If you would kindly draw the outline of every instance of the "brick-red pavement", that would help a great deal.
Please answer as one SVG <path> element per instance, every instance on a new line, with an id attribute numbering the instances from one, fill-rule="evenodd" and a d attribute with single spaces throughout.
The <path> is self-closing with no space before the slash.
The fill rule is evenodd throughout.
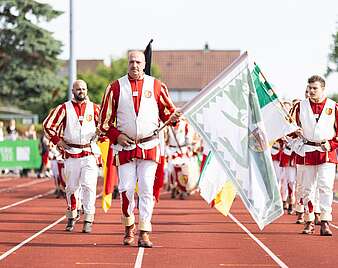
<path id="1" fill-rule="evenodd" d="M 155 247 L 151 249 L 145 249 L 142 263 L 142 267 L 279 267 L 265 251 L 264 251 L 234 222 L 229 217 L 225 218 L 214 209 L 209 208 L 207 204 L 197 195 L 184 200 L 171 200 L 168 193 L 164 193 L 160 202 L 154 210 L 152 239 Z M 112 209 L 106 214 L 100 209 L 101 199 L 96 201 L 97 213 L 93 234 L 81 234 L 82 221 L 78 223 L 73 233 L 64 232 L 65 221 L 47 231 L 13 253 L 0 262 L 0 267 L 134 267 L 138 251 L 138 247 L 126 247 L 121 245 L 123 233 L 123 228 L 120 223 L 119 200 L 114 200 Z M 300 235 L 303 226 L 294 224 L 295 220 L 295 215 L 285 215 L 261 231 L 256 226 L 238 198 L 237 198 L 231 211 L 234 216 L 243 224 L 289 267 L 338 267 L 338 258 L 336 254 L 338 245 L 338 230 L 333 228 L 334 237 L 320 237 L 318 226 L 315 235 L 311 236 Z M 60 218 L 64 215 L 65 202 L 50 195 L 40 199 L 34 200 L 0 212 L 0 255 Z M 19 188 L 10 192 L 0 193 L 0 207 L 13 203 L 40 193 L 44 193 L 53 188 L 53 180 L 32 185 L 28 188 Z M 32 180 L 27 178 L 1 182 L 0 177 L 0 189 L 6 188 Z M 334 203 L 334 224 L 338 226 L 338 204 Z"/>

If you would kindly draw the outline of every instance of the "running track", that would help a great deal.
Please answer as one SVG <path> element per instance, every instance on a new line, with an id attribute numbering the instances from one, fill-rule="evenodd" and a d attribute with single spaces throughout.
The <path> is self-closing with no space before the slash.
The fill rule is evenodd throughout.
<path id="1" fill-rule="evenodd" d="M 153 218 L 153 232 L 151 237 L 155 247 L 151 249 L 121 246 L 123 229 L 120 223 L 119 201 L 114 199 L 112 208 L 106 215 L 100 207 L 101 199 L 96 199 L 97 214 L 93 234 L 81 234 L 82 222 L 77 223 L 75 232 L 69 233 L 64 232 L 65 222 L 64 215 L 65 203 L 64 199 L 56 199 L 51 193 L 53 186 L 52 180 L 25 178 L 0 178 L 0 267 L 106 267 L 268 267 L 338 267 L 338 203 L 334 203 L 333 237 L 319 237 L 319 226 L 316 227 L 316 234 L 312 236 L 301 235 L 302 226 L 294 224 L 295 215 L 285 215 L 260 232 L 238 198 L 232 208 L 230 217 L 225 218 L 214 209 L 209 208 L 207 204 L 196 195 L 184 200 L 171 200 L 168 193 L 163 193 L 160 202 L 156 207 Z M 100 191 L 102 182 L 98 182 Z"/>

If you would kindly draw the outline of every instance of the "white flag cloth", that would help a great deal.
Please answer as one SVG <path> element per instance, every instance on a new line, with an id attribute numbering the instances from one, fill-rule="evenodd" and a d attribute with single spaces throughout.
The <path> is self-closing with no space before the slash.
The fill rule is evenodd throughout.
<path id="1" fill-rule="evenodd" d="M 234 184 L 239 195 L 255 221 L 261 229 L 283 214 L 282 203 L 273 166 L 259 103 L 249 67 L 247 54 L 245 53 L 202 90 L 192 101 L 182 108 L 182 112 L 207 144 L 217 159 L 226 175 Z"/>
<path id="2" fill-rule="evenodd" d="M 212 152 L 210 152 L 204 165 L 204 167 L 200 176 L 200 180 L 198 185 L 200 190 L 200 194 L 203 198 L 209 204 L 214 200 L 216 196 L 222 189 L 224 185 L 229 179 L 221 164 L 217 160 L 214 156 Z"/>

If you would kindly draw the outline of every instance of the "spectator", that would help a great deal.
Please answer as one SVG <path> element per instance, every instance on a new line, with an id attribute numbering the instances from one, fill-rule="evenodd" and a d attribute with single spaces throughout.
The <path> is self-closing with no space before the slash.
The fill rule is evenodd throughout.
<path id="1" fill-rule="evenodd" d="M 7 130 L 7 135 L 9 140 L 16 140 L 18 136 L 18 133 L 16 127 L 16 123 L 15 119 L 11 119 L 9 125 L 6 130 Z"/>
<path id="2" fill-rule="evenodd" d="M 25 132 L 25 137 L 28 139 L 35 139 L 33 140 L 37 139 L 37 135 L 36 133 L 35 126 L 36 125 L 32 124 L 28 127 L 30 128 Z"/>
<path id="3" fill-rule="evenodd" d="M 40 151 L 42 159 L 42 161 L 39 174 L 38 173 L 38 178 L 49 177 L 50 177 L 49 170 L 49 164 L 50 166 L 48 155 L 49 157 L 49 141 L 45 135 L 42 135 L 40 141 Z"/>
<path id="4" fill-rule="evenodd" d="M 4 125 L 2 121 L 0 121 L 0 141 L 3 141 L 4 139 L 4 134 L 3 127 Z"/>

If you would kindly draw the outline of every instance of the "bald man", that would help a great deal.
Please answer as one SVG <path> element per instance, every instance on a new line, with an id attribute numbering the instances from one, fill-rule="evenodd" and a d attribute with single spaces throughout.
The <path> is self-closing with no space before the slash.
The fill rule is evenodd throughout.
<path id="1" fill-rule="evenodd" d="M 54 144 L 62 151 L 64 160 L 64 166 L 66 186 L 67 207 L 66 216 L 68 220 L 67 222 L 66 231 L 73 231 L 78 214 L 76 210 L 80 209 L 79 204 L 79 198 L 81 199 L 84 211 L 84 220 L 82 232 L 87 233 L 91 232 L 94 219 L 95 210 L 96 190 L 98 171 L 97 158 L 100 154 L 99 148 L 95 142 L 96 130 L 99 113 L 99 106 L 88 99 L 88 91 L 86 82 L 82 80 L 76 80 L 73 84 L 72 92 L 73 94 L 73 99 L 62 104 L 51 110 L 48 116 L 43 123 L 43 127 L 46 135 L 50 140 Z M 81 197 L 78 196 L 81 186 Z"/>
<path id="2" fill-rule="evenodd" d="M 107 88 L 102 103 L 99 124 L 99 130 L 109 137 L 114 156 L 113 165 L 117 166 L 119 179 L 119 191 L 121 196 L 122 214 L 122 222 L 125 227 L 125 232 L 123 240 L 123 245 L 133 245 L 135 241 L 135 235 L 136 229 L 134 211 L 135 206 L 134 195 L 136 184 L 138 182 L 139 210 L 139 231 L 138 246 L 150 248 L 152 244 L 149 235 L 152 229 L 151 221 L 154 204 L 153 195 L 153 188 L 157 166 L 161 157 L 159 136 L 156 132 L 160 121 L 164 122 L 170 119 L 172 123 L 178 119 L 175 114 L 175 107 L 169 96 L 167 87 L 160 81 L 150 76 L 144 74 L 145 57 L 142 51 L 131 51 L 128 56 L 128 74 L 112 82 Z"/>

